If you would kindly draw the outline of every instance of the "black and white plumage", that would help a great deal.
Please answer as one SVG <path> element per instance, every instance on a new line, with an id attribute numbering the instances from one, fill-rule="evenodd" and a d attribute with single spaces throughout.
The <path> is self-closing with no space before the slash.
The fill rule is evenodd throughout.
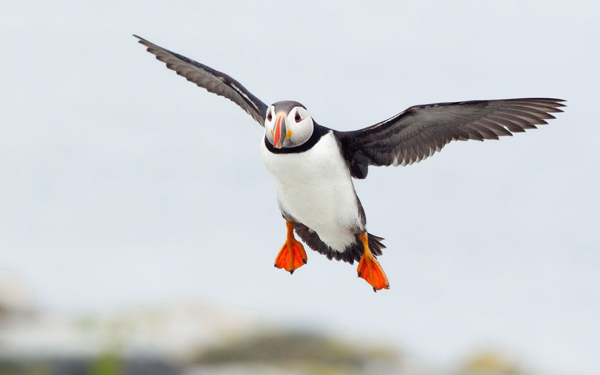
<path id="1" fill-rule="evenodd" d="M 559 108 L 564 106 L 562 99 L 534 98 L 470 101 L 412 106 L 399 114 L 377 124 L 357 131 L 337 132 L 346 158 L 350 164 L 353 177 L 366 178 L 368 165 L 383 166 L 409 165 L 423 160 L 441 150 L 445 145 L 454 140 L 472 140 L 497 139 L 501 136 L 510 136 L 516 132 L 523 132 L 527 129 L 536 129 L 535 125 L 548 124 L 545 120 L 556 118 L 549 113 L 562 112 Z"/>
<path id="2" fill-rule="evenodd" d="M 332 258 L 352 263 L 362 257 L 363 245 L 357 236 L 366 231 L 366 219 L 363 208 L 355 192 L 351 178 L 366 179 L 369 166 L 409 165 L 421 161 L 437 152 L 453 140 L 475 140 L 494 139 L 531 129 L 554 118 L 550 113 L 561 112 L 562 99 L 535 98 L 471 101 L 413 106 L 395 116 L 372 126 L 356 131 L 337 131 L 317 124 L 302 104 L 291 101 L 276 102 L 269 107 L 231 77 L 188 58 L 160 47 L 142 38 L 137 37 L 144 46 L 170 69 L 208 91 L 232 100 L 265 128 L 265 136 L 261 142 L 261 155 L 264 163 L 274 177 L 280 210 L 286 220 L 294 223 L 294 229 L 301 239 L 313 249 Z M 369 235 L 369 246 L 374 255 L 381 255 L 382 238 Z"/>

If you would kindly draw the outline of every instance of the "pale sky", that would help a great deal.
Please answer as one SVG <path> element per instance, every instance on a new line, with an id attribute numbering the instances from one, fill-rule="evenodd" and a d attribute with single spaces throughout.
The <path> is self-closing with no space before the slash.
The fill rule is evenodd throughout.
<path id="1" fill-rule="evenodd" d="M 499 346 L 511 350 L 534 368 L 578 374 L 597 374 L 600 369 L 600 308 L 599 159 L 597 155 L 600 48 L 600 3 L 592 1 L 406 2 L 286 2 L 174 1 L 154 6 L 146 2 L 4 1 L 0 15 L 2 55 L 0 59 L 0 269 L 16 274 L 28 283 L 40 308 L 56 312 L 100 312 L 184 298 L 204 301 L 291 327 L 304 326 L 378 339 L 411 350 L 432 363 L 448 363 L 478 347 Z M 329 260 L 310 250 L 308 264 L 292 276 L 272 266 L 285 237 L 285 225 L 276 205 L 274 184 L 258 155 L 263 129 L 230 101 L 208 93 L 169 71 L 130 36 L 134 33 L 233 76 L 266 103 L 289 99 L 303 103 L 318 123 L 341 131 L 369 126 L 414 105 L 446 101 L 522 97 L 556 97 L 568 100 L 566 112 L 540 129 L 497 141 L 453 143 L 428 160 L 408 167 L 370 168 L 367 180 L 354 182 L 367 214 L 369 231 L 386 238 L 384 255 L 379 258 L 390 280 L 391 289 L 375 294 L 350 265 Z"/>

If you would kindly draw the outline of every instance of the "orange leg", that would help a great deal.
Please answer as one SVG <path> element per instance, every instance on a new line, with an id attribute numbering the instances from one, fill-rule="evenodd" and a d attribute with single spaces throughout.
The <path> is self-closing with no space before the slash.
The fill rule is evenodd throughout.
<path id="1" fill-rule="evenodd" d="M 276 258 L 275 263 L 275 267 L 284 269 L 292 274 L 297 269 L 307 263 L 307 256 L 302 244 L 295 239 L 293 231 L 294 227 L 294 222 L 286 222 L 287 230 L 287 238 L 285 243 Z"/>
<path id="2" fill-rule="evenodd" d="M 364 231 L 359 237 L 363 244 L 364 250 L 363 256 L 361 258 L 357 269 L 358 277 L 365 279 L 373 288 L 375 292 L 382 289 L 389 289 L 389 282 L 383 269 L 375 257 L 370 250 L 368 244 L 368 234 Z"/>

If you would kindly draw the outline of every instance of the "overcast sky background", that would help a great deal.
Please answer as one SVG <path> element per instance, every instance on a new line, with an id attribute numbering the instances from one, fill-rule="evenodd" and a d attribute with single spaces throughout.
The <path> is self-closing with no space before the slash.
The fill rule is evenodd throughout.
<path id="1" fill-rule="evenodd" d="M 600 3 L 592 1 L 406 2 L 172 1 L 156 6 L 146 2 L 10 1 L 0 1 L 0 133 L 0 269 L 19 275 L 32 289 L 39 307 L 56 312 L 99 312 L 180 299 L 198 299 L 283 325 L 311 327 L 380 340 L 409 349 L 431 363 L 447 363 L 478 347 L 506 347 L 535 368 L 578 374 L 597 374 L 600 369 L 600 269 L 598 119 L 596 114 L 600 97 Z M 407 167 L 370 169 L 368 179 L 354 183 L 367 213 L 370 232 L 385 237 L 387 248 L 380 260 L 390 280 L 392 289 L 375 294 L 350 265 L 331 261 L 311 250 L 308 264 L 292 276 L 272 266 L 285 237 L 285 226 L 277 207 L 274 185 L 258 154 L 263 129 L 232 102 L 208 93 L 169 71 L 131 37 L 132 33 L 230 74 L 266 103 L 289 99 L 301 101 L 320 124 L 345 131 L 372 125 L 413 105 L 445 101 L 539 96 L 568 99 L 566 112 L 540 129 L 497 141 L 452 143 L 429 160 Z"/>

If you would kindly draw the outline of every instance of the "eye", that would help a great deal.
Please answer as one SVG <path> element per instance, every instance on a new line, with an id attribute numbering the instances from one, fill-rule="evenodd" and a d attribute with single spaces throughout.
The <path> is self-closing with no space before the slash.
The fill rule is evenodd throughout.
<path id="1" fill-rule="evenodd" d="M 294 120 L 295 118 L 296 123 L 300 122 L 302 119 L 299 113 L 297 112 L 296 112 L 295 116 Z"/>
<path id="2" fill-rule="evenodd" d="M 272 116 L 270 110 L 267 115 L 267 120 L 270 121 L 272 120 Z"/>

